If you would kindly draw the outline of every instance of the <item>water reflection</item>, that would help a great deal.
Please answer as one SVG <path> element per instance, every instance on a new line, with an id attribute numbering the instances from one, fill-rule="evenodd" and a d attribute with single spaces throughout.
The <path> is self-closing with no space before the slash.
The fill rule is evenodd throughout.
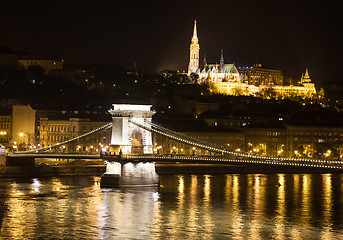
<path id="1" fill-rule="evenodd" d="M 325 174 L 279 174 L 271 175 L 255 174 L 241 175 L 189 175 L 161 176 L 161 188 L 127 189 L 100 189 L 98 177 L 75 177 L 42 179 L 0 180 L 1 226 L 0 238 L 9 239 L 43 239 L 60 237 L 74 239 L 213 239 L 311 239 L 315 237 L 321 239 L 338 239 L 343 237 L 343 179 L 341 175 Z"/>

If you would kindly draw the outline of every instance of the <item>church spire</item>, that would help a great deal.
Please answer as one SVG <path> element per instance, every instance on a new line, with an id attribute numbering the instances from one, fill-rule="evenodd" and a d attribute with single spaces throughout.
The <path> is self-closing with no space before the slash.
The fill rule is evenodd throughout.
<path id="1" fill-rule="evenodd" d="M 220 64 L 220 72 L 223 72 L 224 61 L 223 50 L 224 49 L 221 49 L 221 53 Z"/>
<path id="2" fill-rule="evenodd" d="M 188 75 L 192 74 L 190 73 L 194 73 L 198 70 L 199 66 L 199 57 L 200 47 L 198 41 L 196 25 L 196 19 L 194 22 L 193 38 L 192 36 L 190 47 L 190 59 L 188 69 Z"/>
<path id="3" fill-rule="evenodd" d="M 203 63 L 203 67 L 206 68 L 207 66 L 206 53 L 204 56 Z"/>
<path id="4" fill-rule="evenodd" d="M 196 20 L 194 22 L 193 38 L 193 39 L 197 39 L 197 33 Z"/>

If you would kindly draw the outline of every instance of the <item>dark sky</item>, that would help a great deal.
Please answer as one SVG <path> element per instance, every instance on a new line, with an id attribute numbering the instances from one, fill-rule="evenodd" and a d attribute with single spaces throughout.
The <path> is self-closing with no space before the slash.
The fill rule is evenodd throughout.
<path id="1" fill-rule="evenodd" d="M 5 0 L 1 5 L 0 23 L 1 29 L 0 46 L 7 46 L 15 50 L 25 50 L 38 55 L 49 54 L 61 57 L 68 63 L 111 63 L 130 67 L 135 62 L 145 70 L 156 71 L 167 69 L 187 70 L 190 39 L 191 39 L 194 19 L 197 19 L 201 59 L 205 53 L 209 63 L 219 63 L 220 49 L 224 49 L 225 63 L 234 63 L 238 66 L 250 66 L 258 61 L 265 66 L 281 69 L 286 76 L 299 77 L 307 66 L 313 81 L 332 80 L 342 80 L 340 68 L 342 47 L 340 5 L 339 1 L 263 1 L 147 1 L 85 1 L 72 0 L 68 1 L 29 1 Z"/>

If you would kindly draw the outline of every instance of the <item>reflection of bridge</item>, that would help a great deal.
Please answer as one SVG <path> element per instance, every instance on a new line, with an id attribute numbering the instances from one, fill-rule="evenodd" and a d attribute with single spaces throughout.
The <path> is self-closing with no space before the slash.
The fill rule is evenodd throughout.
<path id="1" fill-rule="evenodd" d="M 257 155 L 243 152 L 238 152 L 223 146 L 218 146 L 164 127 L 152 122 L 151 119 L 154 112 L 150 110 L 151 105 L 141 105 L 113 104 L 113 109 L 109 110 L 114 121 L 90 132 L 64 142 L 43 148 L 9 155 L 13 157 L 28 156 L 39 158 L 72 158 L 76 159 L 95 158 L 101 158 L 107 162 L 107 170 L 102 179 L 110 179 L 105 185 L 119 177 L 122 179 L 124 175 L 131 180 L 127 181 L 128 185 L 132 184 L 132 179 L 146 178 L 150 178 L 150 181 L 143 181 L 145 185 L 153 185 L 158 183 L 158 177 L 155 171 L 155 162 L 203 163 L 257 165 L 262 165 L 285 167 L 310 168 L 334 170 L 343 170 L 343 165 L 341 161 L 336 161 L 320 159 L 314 159 L 274 157 Z M 104 155 L 89 155 L 66 153 L 61 153 L 53 154 L 40 152 L 62 146 L 112 126 L 111 149 Z M 173 140 L 199 148 L 203 149 L 215 154 L 214 156 L 178 155 L 154 155 L 152 149 L 153 147 L 151 133 L 153 132 Z M 122 183 L 118 185 L 126 185 Z"/>
<path id="2" fill-rule="evenodd" d="M 248 157 L 230 157 L 226 155 L 218 156 L 211 156 L 203 155 L 199 156 L 181 155 L 152 155 L 146 154 L 144 155 L 126 155 L 121 157 L 115 156 L 103 156 L 103 159 L 107 161 L 134 162 L 152 162 L 150 161 L 159 162 L 166 162 L 189 163 L 206 163 L 225 164 L 258 165 L 262 165 L 291 167 L 310 168 L 333 169 L 340 170 L 338 169 L 343 169 L 343 162 L 339 161 L 323 160 L 299 159 L 283 158 L 281 161 L 281 158 L 265 159 L 259 159 Z"/>

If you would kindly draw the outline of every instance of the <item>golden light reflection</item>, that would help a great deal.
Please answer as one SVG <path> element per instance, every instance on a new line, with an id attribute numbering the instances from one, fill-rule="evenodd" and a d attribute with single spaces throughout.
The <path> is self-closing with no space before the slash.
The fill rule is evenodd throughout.
<path id="1" fill-rule="evenodd" d="M 233 218 L 231 222 L 231 227 L 233 235 L 238 237 L 237 238 L 239 239 L 242 234 L 242 230 L 243 222 L 242 216 L 240 213 L 239 191 L 239 175 L 234 175 L 232 181 L 232 210 Z"/>
<path id="2" fill-rule="evenodd" d="M 301 204 L 300 209 L 301 207 L 301 212 L 300 217 L 303 222 L 303 223 L 308 224 L 312 217 L 311 215 L 312 199 L 311 195 L 312 191 L 312 180 L 310 175 L 309 174 L 306 174 L 302 175 L 302 183 L 301 200 Z"/>
<path id="3" fill-rule="evenodd" d="M 275 225 L 276 223 L 275 234 L 276 239 L 285 239 L 285 226 L 286 220 L 285 222 L 286 208 L 285 183 L 286 183 L 284 174 L 278 174 L 277 195 L 277 204 L 276 209 L 277 215 L 275 221 L 276 219 Z"/>
<path id="4" fill-rule="evenodd" d="M 27 184 L 18 184 L 14 182 L 11 185 L 11 191 L 8 192 L 8 200 L 6 204 L 8 208 L 7 214 L 4 216 L 4 220 L 2 223 L 0 234 L 4 234 L 11 236 L 11 239 L 21 239 L 27 235 L 27 224 L 33 225 L 37 225 L 37 220 L 36 207 L 32 201 L 28 201 L 25 199 L 30 199 L 28 196 L 36 194 L 34 184 L 26 185 Z M 7 231 L 5 232 L 1 229 L 6 229 Z M 20 186 L 25 186 L 21 188 Z"/>
<path id="5" fill-rule="evenodd" d="M 232 207 L 235 209 L 239 209 L 239 177 L 238 175 L 234 175 L 233 178 L 232 195 L 232 204 L 233 202 Z"/>
<path id="6" fill-rule="evenodd" d="M 232 186 L 232 175 L 226 175 L 225 180 L 225 206 L 228 207 L 231 202 Z"/>
<path id="7" fill-rule="evenodd" d="M 323 198 L 322 200 L 323 210 L 322 214 L 323 218 L 322 222 L 323 228 L 322 235 L 322 239 L 331 239 L 333 238 L 332 233 L 332 227 L 333 223 L 332 216 L 333 212 L 332 191 L 332 174 L 323 174 L 322 176 L 323 192 L 322 196 Z"/>
<path id="8" fill-rule="evenodd" d="M 205 239 L 209 239 L 211 236 L 209 233 L 213 232 L 213 222 L 212 218 L 211 201 L 211 179 L 209 175 L 205 175 L 204 178 L 204 188 L 203 186 L 204 191 L 203 204 L 204 208 L 208 208 L 204 211 L 204 215 L 203 217 L 205 233 L 206 233 L 204 236 Z"/>
<path id="9" fill-rule="evenodd" d="M 179 175 L 178 178 L 178 203 L 179 207 L 182 207 L 184 203 L 184 196 L 185 198 L 184 189 L 184 177 L 183 175 Z"/>
<path id="10" fill-rule="evenodd" d="M 298 203 L 299 197 L 299 192 L 300 178 L 299 174 L 294 174 L 293 177 L 293 196 L 294 202 Z"/>
<path id="11" fill-rule="evenodd" d="M 183 175 L 179 175 L 178 178 L 179 185 L 178 186 L 178 191 L 179 193 L 183 193 L 184 191 L 184 176 Z"/>
<path id="12" fill-rule="evenodd" d="M 204 197 L 203 199 L 205 206 L 208 206 L 210 203 L 211 184 L 211 181 L 210 176 L 206 175 L 205 174 L 204 187 Z"/>
<path id="13" fill-rule="evenodd" d="M 196 204 L 197 203 L 198 181 L 198 176 L 196 175 L 192 175 L 191 178 L 190 194 L 191 202 L 192 204 Z"/>
<path id="14" fill-rule="evenodd" d="M 249 206 L 248 210 L 250 213 L 253 208 L 254 206 L 254 197 L 253 193 L 254 187 L 253 188 L 254 182 L 254 175 L 250 174 L 248 175 L 247 176 L 247 185 L 248 183 L 247 192 L 247 205 Z"/>
<path id="15" fill-rule="evenodd" d="M 256 239 L 261 239 L 261 235 L 260 237 L 261 231 L 261 220 L 262 222 L 261 214 L 263 213 L 264 203 L 265 199 L 264 201 L 263 191 L 261 185 L 262 180 L 261 179 L 261 175 L 257 174 L 253 176 L 253 199 L 254 205 L 253 203 L 253 208 L 252 219 L 250 223 L 249 232 L 249 236 L 253 236 L 255 240 Z"/>
<path id="16" fill-rule="evenodd" d="M 197 175 L 193 175 L 191 176 L 190 195 L 190 203 L 192 207 L 188 210 L 188 215 L 189 217 L 187 222 L 188 224 L 188 229 L 189 229 L 193 230 L 191 236 L 190 234 L 190 238 L 196 238 L 196 234 L 193 234 L 195 233 L 198 226 L 198 204 L 197 195 L 198 181 L 198 177 Z"/>
<path id="17" fill-rule="evenodd" d="M 57 191 L 57 192 L 61 190 L 63 187 L 63 185 L 60 179 L 58 178 L 52 178 L 52 182 L 50 183 L 52 183 L 52 187 L 53 191 Z"/>

